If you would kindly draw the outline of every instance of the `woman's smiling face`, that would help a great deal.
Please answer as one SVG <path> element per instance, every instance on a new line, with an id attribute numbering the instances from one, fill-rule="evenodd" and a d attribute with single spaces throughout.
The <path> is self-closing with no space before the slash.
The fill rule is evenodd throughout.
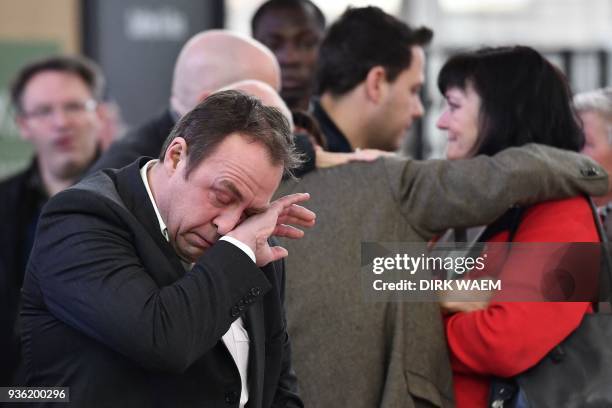
<path id="1" fill-rule="evenodd" d="M 481 103 L 481 99 L 474 89 L 472 85 L 468 84 L 464 89 L 457 87 L 450 87 L 445 93 L 446 106 L 436 124 L 438 128 L 447 132 L 447 144 L 446 155 L 447 159 L 460 159 L 469 157 L 478 139 L 479 125 L 479 115 Z"/>

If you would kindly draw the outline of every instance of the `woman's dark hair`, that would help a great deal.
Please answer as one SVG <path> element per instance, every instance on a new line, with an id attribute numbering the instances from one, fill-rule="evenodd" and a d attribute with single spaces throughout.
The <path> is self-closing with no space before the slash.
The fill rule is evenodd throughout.
<path id="1" fill-rule="evenodd" d="M 509 47 L 486 48 L 453 56 L 444 65 L 438 77 L 438 88 L 443 95 L 451 88 L 458 88 L 465 91 L 470 85 L 481 99 L 478 138 L 472 150 L 471 155 L 483 154 L 492 155 L 509 147 L 520 146 L 529 143 L 538 143 L 578 152 L 584 146 L 584 137 L 578 117 L 573 107 L 569 85 L 563 73 L 534 49 L 524 46 Z"/>

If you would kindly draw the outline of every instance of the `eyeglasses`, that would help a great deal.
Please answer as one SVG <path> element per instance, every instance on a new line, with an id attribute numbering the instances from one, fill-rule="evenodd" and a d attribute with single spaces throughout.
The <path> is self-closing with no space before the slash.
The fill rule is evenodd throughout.
<path id="1" fill-rule="evenodd" d="M 90 112 L 96 109 L 97 103 L 95 100 L 91 99 L 86 101 L 72 101 L 59 106 L 47 105 L 42 105 L 29 112 L 23 112 L 22 115 L 27 118 L 42 121 L 49 121 L 53 116 L 55 112 L 61 110 L 65 116 L 73 118 L 78 117 L 86 112 Z"/>

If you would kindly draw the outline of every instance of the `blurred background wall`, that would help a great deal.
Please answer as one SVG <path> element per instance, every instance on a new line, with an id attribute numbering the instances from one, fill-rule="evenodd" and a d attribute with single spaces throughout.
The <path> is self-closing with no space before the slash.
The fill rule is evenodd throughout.
<path id="1" fill-rule="evenodd" d="M 109 96 L 118 102 L 127 125 L 135 125 L 143 121 L 167 106 L 174 62 L 183 44 L 193 35 L 200 31 L 211 28 L 221 28 L 223 24 L 223 1 L 165 0 L 89 0 L 81 2 L 84 7 L 82 16 L 83 26 L 83 53 L 99 63 L 107 77 Z"/>
<path id="2" fill-rule="evenodd" d="M 253 12 L 264 0 L 0 0 L 0 153 L 0 178 L 25 165 L 31 153 L 27 145 L 21 142 L 15 130 L 8 103 L 7 84 L 19 66 L 32 59 L 57 52 L 80 53 L 96 60 L 105 72 L 108 84 L 107 97 L 116 101 L 128 126 L 134 126 L 166 106 L 174 61 L 184 41 L 195 33 L 204 29 L 224 27 L 250 34 L 249 23 Z M 567 74 L 574 91 L 581 91 L 611 84 L 612 72 L 612 0 L 424 0 L 330 1 L 314 0 L 331 23 L 348 5 L 360 6 L 374 4 L 414 25 L 427 25 L 435 30 L 434 42 L 428 49 L 428 81 L 422 94 L 429 110 L 422 122 L 414 128 L 405 151 L 416 157 L 440 157 L 444 148 L 444 139 L 434 126 L 442 101 L 435 85 L 437 72 L 447 57 L 458 50 L 488 45 L 524 44 L 532 46 L 544 53 Z"/>

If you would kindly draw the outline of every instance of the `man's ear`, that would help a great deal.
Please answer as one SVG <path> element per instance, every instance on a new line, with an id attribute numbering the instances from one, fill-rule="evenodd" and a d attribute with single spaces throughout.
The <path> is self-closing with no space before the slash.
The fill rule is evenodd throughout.
<path id="1" fill-rule="evenodd" d="M 163 165 L 166 170 L 171 173 L 177 170 L 178 167 L 181 163 L 186 166 L 187 154 L 187 147 L 185 139 L 181 137 L 175 137 L 170 143 L 165 151 Z"/>
<path id="2" fill-rule="evenodd" d="M 366 96 L 368 100 L 376 104 L 378 104 L 384 98 L 387 88 L 388 82 L 387 84 L 386 72 L 383 66 L 378 65 L 373 67 L 369 70 L 365 80 L 365 86 Z"/>

